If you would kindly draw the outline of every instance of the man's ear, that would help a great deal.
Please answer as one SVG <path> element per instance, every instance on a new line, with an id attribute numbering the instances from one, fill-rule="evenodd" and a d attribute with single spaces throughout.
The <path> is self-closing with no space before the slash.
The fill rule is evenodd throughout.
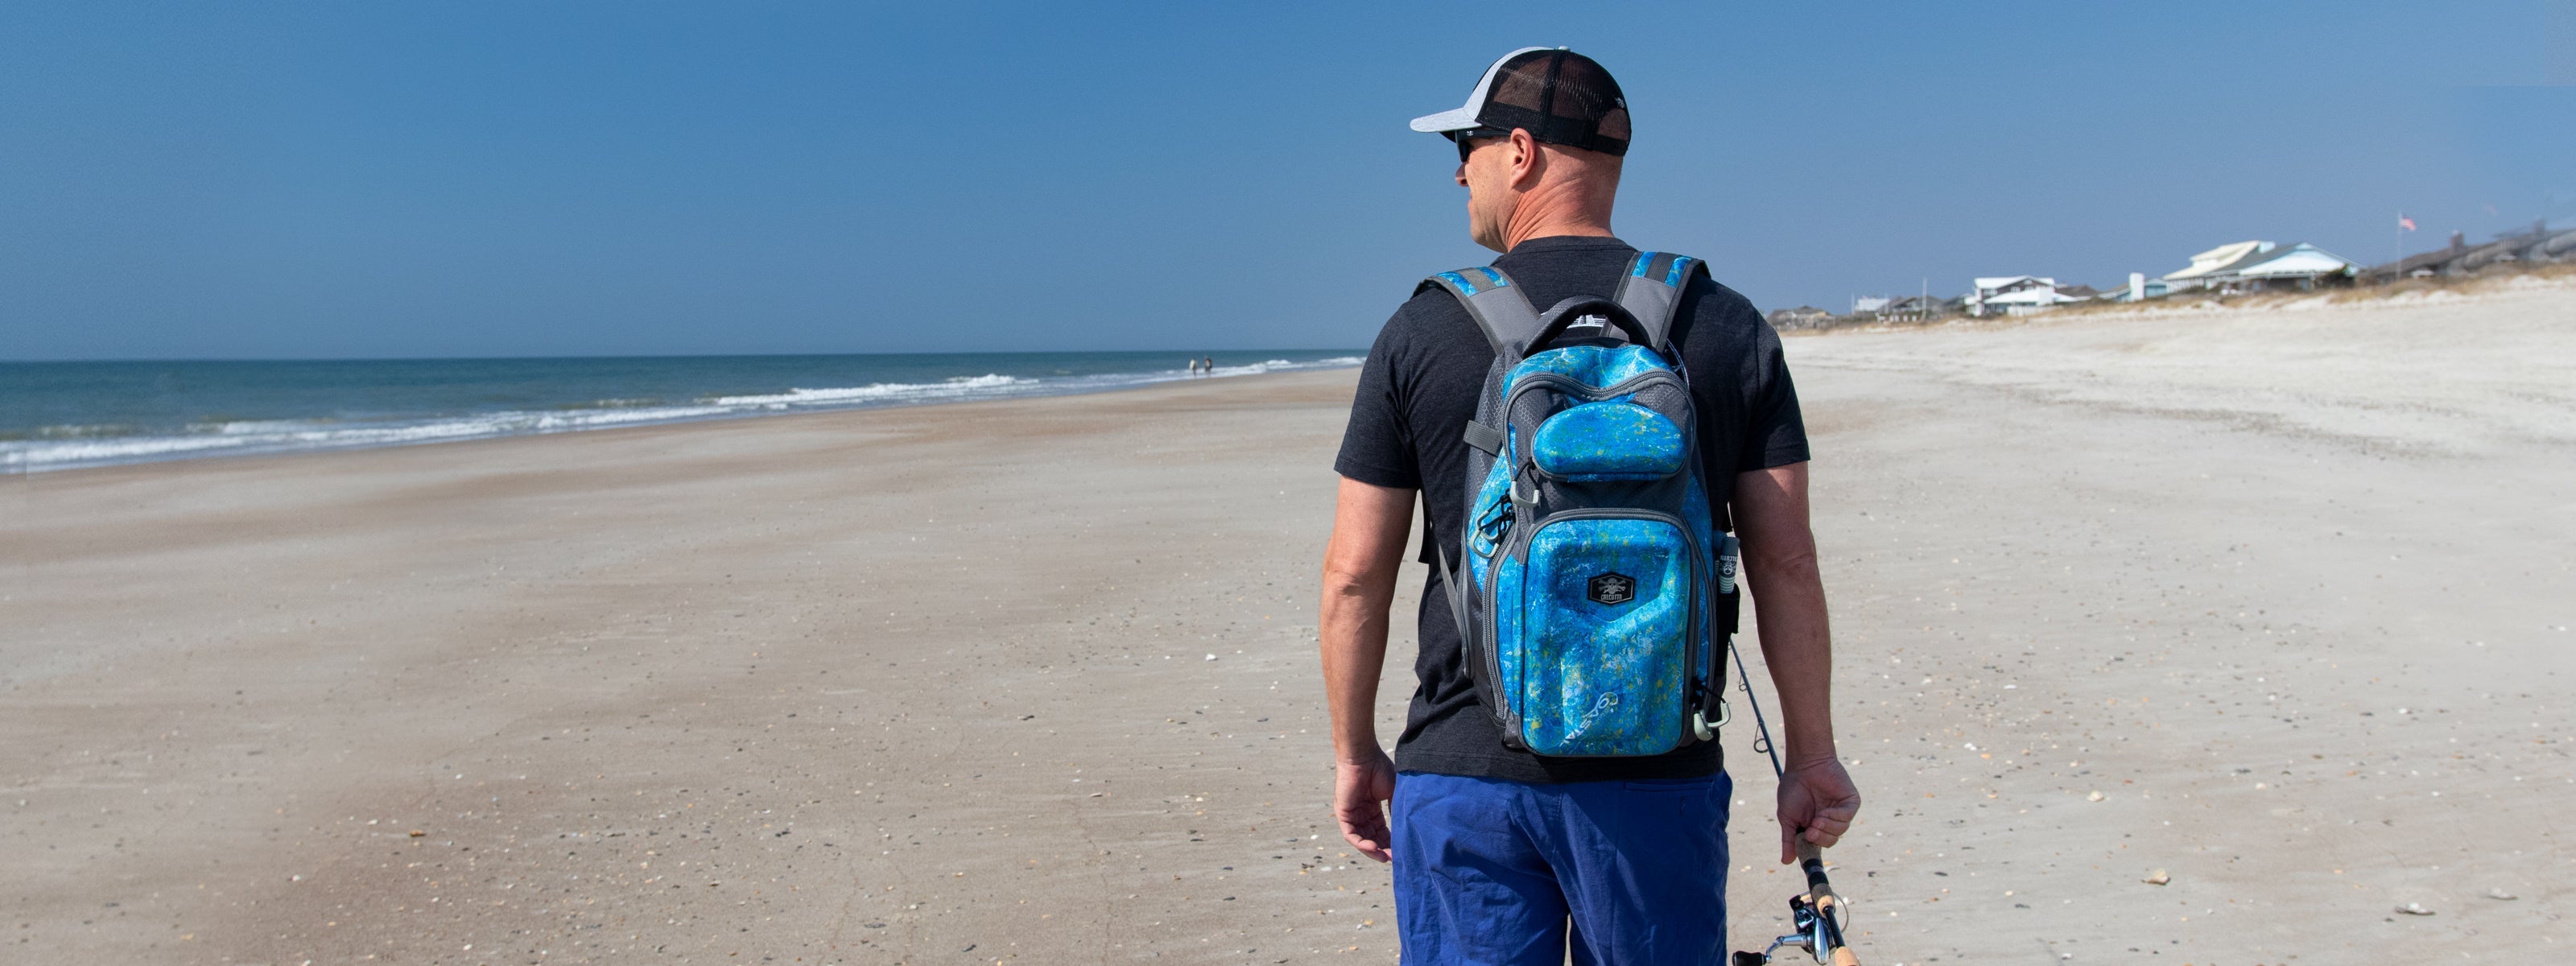
<path id="1" fill-rule="evenodd" d="M 1546 158 L 1535 139 L 1525 129 L 1515 128 L 1508 139 L 1513 153 L 1510 184 L 1517 189 L 1526 190 L 1536 185 L 1546 165 Z"/>

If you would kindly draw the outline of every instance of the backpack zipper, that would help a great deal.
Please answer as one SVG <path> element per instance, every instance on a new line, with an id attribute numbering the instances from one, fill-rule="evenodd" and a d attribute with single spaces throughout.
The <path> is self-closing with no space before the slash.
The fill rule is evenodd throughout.
<path id="1" fill-rule="evenodd" d="M 1671 368 L 1645 371 L 1605 387 L 1594 387 L 1574 377 L 1554 372 L 1533 373 L 1516 382 L 1505 395 L 1501 418 L 1507 423 L 1511 417 L 1512 405 L 1520 395 L 1532 388 L 1540 386 L 1560 387 L 1569 394 L 1591 402 L 1634 393 L 1647 384 L 1662 382 L 1670 382 L 1687 393 L 1687 385 Z"/>

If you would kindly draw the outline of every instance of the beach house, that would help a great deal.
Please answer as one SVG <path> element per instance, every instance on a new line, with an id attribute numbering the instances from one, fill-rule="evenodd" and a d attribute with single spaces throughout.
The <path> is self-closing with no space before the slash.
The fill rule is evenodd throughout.
<path id="1" fill-rule="evenodd" d="M 1893 321 L 1923 321 L 1955 312 L 1956 308 L 1939 296 L 1918 295 L 1895 298 L 1877 311 L 1881 319 Z"/>
<path id="2" fill-rule="evenodd" d="M 2258 240 L 2220 246 L 2192 256 L 2189 267 L 2162 277 L 2170 291 L 2202 290 L 2231 293 L 2289 290 L 2310 290 L 2350 279 L 2359 265 L 2306 243 L 2284 245 Z"/>
<path id="3" fill-rule="evenodd" d="M 2358 267 L 2355 263 L 2306 243 L 2294 243 L 2244 258 L 2210 279 L 2224 292 L 2247 292 L 2314 289 L 2347 281 Z"/>
<path id="4" fill-rule="evenodd" d="M 1832 313 L 1817 307 L 1802 305 L 1795 308 L 1777 310 L 1769 314 L 1768 319 L 1776 331 L 1791 331 L 1822 328 L 1833 319 Z"/>
<path id="5" fill-rule="evenodd" d="M 2256 256 L 2268 253 L 2276 247 L 2271 241 L 2249 240 L 2219 246 L 2191 256 L 2189 266 L 2161 277 L 2169 291 L 2177 292 L 2217 287 L 2211 281 L 2223 276 L 2238 265 Z"/>
<path id="6" fill-rule="evenodd" d="M 1979 316 L 1998 314 L 2021 315 L 2050 309 L 2060 305 L 2089 300 L 2096 293 L 2087 286 L 2060 286 L 2054 278 L 2021 275 L 2017 276 L 1981 277 L 1974 279 L 1973 290 L 1965 302 L 1969 314 Z"/>
<path id="7" fill-rule="evenodd" d="M 2551 229 L 2544 219 L 2523 230 L 2499 233 L 2493 242 L 2472 246 L 2466 243 L 2464 233 L 2453 231 L 2446 248 L 2416 254 L 2368 269 L 2364 274 L 2372 282 L 2386 282 L 2397 278 L 2473 274 L 2495 265 L 2576 261 L 2576 228 Z"/>
<path id="8" fill-rule="evenodd" d="M 2133 302 L 2162 297 L 2169 293 L 2169 284 L 2161 278 L 2151 279 L 2139 272 L 2131 272 L 2125 285 L 2103 292 L 2095 297 L 2101 300 L 2115 302 Z"/>

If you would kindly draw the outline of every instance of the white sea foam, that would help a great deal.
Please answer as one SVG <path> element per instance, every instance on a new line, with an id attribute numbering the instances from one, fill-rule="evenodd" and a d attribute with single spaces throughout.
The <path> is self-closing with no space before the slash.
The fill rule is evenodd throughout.
<path id="1" fill-rule="evenodd" d="M 1264 374 L 1274 372 L 1350 367 L 1364 363 L 1364 357 L 1337 357 L 1302 363 L 1276 359 L 1242 366 L 1218 366 L 1208 373 L 1213 376 L 1236 376 Z"/>
<path id="2" fill-rule="evenodd" d="M 843 404 L 876 400 L 946 398 L 987 395 L 1015 386 L 1029 386 L 1043 381 L 995 374 L 955 378 L 939 383 L 879 383 L 856 387 L 826 388 L 797 388 L 780 394 L 726 396 L 712 398 L 709 402 L 721 406 L 753 406 L 772 407 L 823 404 Z"/>
<path id="3" fill-rule="evenodd" d="M 773 413 L 1092 392 L 1185 379 L 1192 375 L 1185 369 L 1053 377 L 1022 377 L 991 373 L 923 383 L 872 383 L 864 386 L 795 388 L 783 393 L 716 396 L 681 405 L 660 405 L 628 400 L 602 400 L 597 406 L 543 411 L 514 410 L 415 420 L 242 420 L 197 424 L 180 433 L 130 434 L 121 427 L 49 427 L 17 440 L 0 440 L 0 472 L 25 472 L 198 456 L 354 448 L 544 433 Z M 1362 357 L 1350 356 L 1300 362 L 1276 358 L 1249 365 L 1219 366 L 1206 375 L 1229 376 L 1347 367 L 1362 364 Z"/>
<path id="4" fill-rule="evenodd" d="M 165 437 L 137 436 L 86 440 L 0 444 L 0 466 L 10 471 L 41 469 L 169 456 L 242 446 L 245 441 L 237 437 L 207 436 Z"/>

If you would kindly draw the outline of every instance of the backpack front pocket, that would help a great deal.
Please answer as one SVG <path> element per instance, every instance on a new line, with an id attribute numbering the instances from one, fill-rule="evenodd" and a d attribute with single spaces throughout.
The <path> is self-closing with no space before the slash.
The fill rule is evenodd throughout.
<path id="1" fill-rule="evenodd" d="M 1547 419 L 1533 435 L 1531 461 L 1544 474 L 1571 482 L 1594 482 L 1656 480 L 1681 471 L 1687 450 L 1680 429 L 1672 420 L 1650 408 L 1625 401 L 1599 401 L 1573 406 Z"/>
<path id="2" fill-rule="evenodd" d="M 1621 511 L 1576 511 L 1552 516 L 1533 529 L 1520 560 L 1508 569 L 1498 604 L 1519 619 L 1506 621 L 1516 646 L 1498 647 L 1500 688 L 1514 698 L 1523 744 L 1540 755 L 1659 755 L 1680 743 L 1687 718 L 1697 551 L 1680 521 L 1660 515 Z"/>

